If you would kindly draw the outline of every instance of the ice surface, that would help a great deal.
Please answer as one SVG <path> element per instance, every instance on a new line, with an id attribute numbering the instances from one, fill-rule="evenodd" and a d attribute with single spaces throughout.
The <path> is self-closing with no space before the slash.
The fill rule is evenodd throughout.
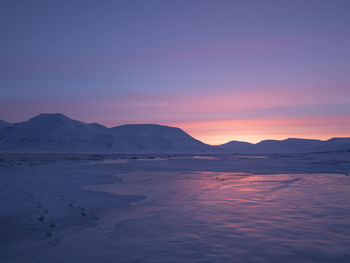
<path id="1" fill-rule="evenodd" d="M 349 262 L 350 258 L 350 203 L 350 152 L 337 153 L 248 155 L 211 155 L 207 156 L 171 155 L 0 155 L 0 262 L 66 262 L 284 262 Z"/>

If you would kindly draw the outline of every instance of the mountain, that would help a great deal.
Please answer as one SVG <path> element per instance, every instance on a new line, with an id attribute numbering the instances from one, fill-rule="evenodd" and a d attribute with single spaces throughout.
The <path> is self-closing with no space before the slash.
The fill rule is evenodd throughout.
<path id="1" fill-rule="evenodd" d="M 0 151 L 23 152 L 100 152 L 111 151 L 116 141 L 114 137 L 108 134 L 108 128 L 98 124 L 87 124 L 79 121 L 73 120 L 62 114 L 41 114 L 27 121 L 11 125 L 0 130 Z"/>
<path id="2" fill-rule="evenodd" d="M 0 121 L 0 129 L 2 129 L 2 128 L 10 126 L 11 124 L 5 121 L 1 120 Z"/>
<path id="3" fill-rule="evenodd" d="M 254 145 L 254 144 L 246 142 L 238 141 L 230 141 L 230 142 L 220 145 L 219 147 L 224 149 L 230 152 L 244 153 L 248 153 L 249 152 L 253 149 Z"/>
<path id="4" fill-rule="evenodd" d="M 350 150 L 350 138 L 333 138 L 326 141 L 290 138 L 285 140 L 267 140 L 254 144 L 245 142 L 233 141 L 227 143 L 219 146 L 210 146 L 195 139 L 179 128 L 152 124 L 131 124 L 108 128 L 102 125 L 94 123 L 90 124 L 71 119 L 60 113 L 54 114 L 41 114 L 26 121 L 19 123 L 11 124 L 1 121 L 0 124 L 0 152 L 19 152 L 38 153 L 42 152 L 63 153 L 128 153 L 132 154 L 141 153 L 294 153 L 317 152 Z"/>
<path id="5" fill-rule="evenodd" d="M 272 153 L 276 152 L 280 153 L 287 152 L 292 153 L 307 152 L 311 152 L 318 151 L 318 147 L 322 147 L 322 141 L 318 140 L 300 139 L 293 138 L 289 138 L 289 139 L 279 141 L 277 140 L 266 140 L 262 141 L 255 145 L 254 149 L 258 152 L 268 152 Z"/>
<path id="6" fill-rule="evenodd" d="M 328 151 L 335 151 L 340 149 L 345 150 L 346 150 L 350 151 L 350 138 L 332 138 L 326 141 L 326 146 Z"/>
<path id="7" fill-rule="evenodd" d="M 27 121 L 11 125 L 0 130 L 0 152 L 53 152 L 76 153 L 191 153 L 208 152 L 213 151 L 214 147 L 205 144 L 197 140 L 178 128 L 156 125 L 126 125 L 110 128 L 97 124 L 89 124 L 75 120 L 73 120 L 62 114 L 57 113 L 55 114 L 41 114 Z"/>
<path id="8" fill-rule="evenodd" d="M 256 144 L 248 144 L 244 142 L 233 141 L 219 146 L 229 152 L 242 153 L 298 153 L 315 152 L 338 151 L 346 151 L 350 149 L 350 138 L 333 138 L 326 141 L 317 140 L 309 139 L 301 139 L 291 138 L 284 140 L 265 140 L 260 142 Z"/>
<path id="9" fill-rule="evenodd" d="M 161 153 L 165 152 L 170 153 L 175 152 L 185 153 L 194 152 L 198 153 L 203 152 L 214 151 L 216 148 L 205 144 L 195 139 L 180 129 L 173 127 L 150 124 L 129 124 L 127 125 L 118 126 L 110 129 L 114 137 L 117 138 L 123 142 L 123 150 L 136 153 L 141 153 L 154 152 Z"/>

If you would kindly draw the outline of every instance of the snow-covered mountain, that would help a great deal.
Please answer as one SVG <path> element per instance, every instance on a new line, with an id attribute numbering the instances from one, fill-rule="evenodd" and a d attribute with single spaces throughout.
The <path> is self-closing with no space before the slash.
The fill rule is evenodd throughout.
<path id="1" fill-rule="evenodd" d="M 101 152 L 110 151 L 115 145 L 116 141 L 114 137 L 108 134 L 108 128 L 98 124 L 87 124 L 79 121 L 73 120 L 62 114 L 42 114 L 24 122 L 11 125 L 0 130 L 0 151 L 23 152 L 89 152 L 93 149 L 93 152 Z"/>
<path id="2" fill-rule="evenodd" d="M 0 152 L 25 152 L 36 153 L 40 152 L 83 153 L 292 153 L 337 151 L 350 150 L 350 138 L 333 138 L 326 141 L 302 139 L 270 140 L 263 141 L 256 144 L 244 142 L 234 141 L 218 146 L 210 146 L 195 139 L 179 128 L 150 124 L 131 124 L 108 128 L 97 123 L 89 124 L 71 119 L 64 115 L 59 113 L 55 114 L 41 114 L 24 122 L 12 124 L 5 122 L 0 122 Z"/>
<path id="3" fill-rule="evenodd" d="M 212 151 L 216 148 L 208 145 L 207 145 L 192 137 L 179 128 L 158 125 L 150 124 L 129 124 L 127 125 L 118 126 L 110 129 L 114 137 L 117 138 L 123 142 L 123 150 L 136 153 L 159 152 L 159 153 L 166 152 L 184 152 L 182 153 L 194 152 L 198 153 Z"/>
<path id="4" fill-rule="evenodd" d="M 0 152 L 51 152 L 80 153 L 191 153 L 208 152 L 213 151 L 214 147 L 205 144 L 195 139 L 180 129 L 171 127 L 156 125 L 126 125 L 110 128 L 97 124 L 89 124 L 71 119 L 64 115 L 59 113 L 55 114 L 41 114 L 27 121 L 11 125 L 0 130 Z"/>
<path id="5" fill-rule="evenodd" d="M 315 152 L 338 151 L 345 151 L 350 150 L 350 138 L 333 138 L 325 141 L 309 139 L 302 139 L 291 138 L 284 140 L 265 140 L 255 144 L 233 141 L 219 146 L 229 152 L 242 153 L 298 153 Z"/>
<path id="6" fill-rule="evenodd" d="M 1 120 L 0 121 L 0 129 L 4 128 L 5 127 L 12 125 L 11 124 L 5 121 Z"/>

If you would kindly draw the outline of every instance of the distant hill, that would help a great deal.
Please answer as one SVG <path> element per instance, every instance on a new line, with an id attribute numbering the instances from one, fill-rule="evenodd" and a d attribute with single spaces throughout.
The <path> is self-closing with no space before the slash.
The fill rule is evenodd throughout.
<path id="1" fill-rule="evenodd" d="M 238 141 L 230 141 L 230 142 L 220 145 L 219 146 L 219 147 L 224 149 L 230 152 L 243 153 L 247 153 L 251 151 L 253 149 L 254 145 L 254 144 L 246 142 Z"/>
<path id="2" fill-rule="evenodd" d="M 314 152 L 337 151 L 342 151 L 350 149 L 350 138 L 333 138 L 329 140 L 325 141 L 308 139 L 301 139 L 291 138 L 284 140 L 265 140 L 255 144 L 233 141 L 219 146 L 229 152 L 242 153 L 299 153 Z"/>
<path id="3" fill-rule="evenodd" d="M 193 138 L 179 128 L 157 125 L 126 125 L 110 128 L 97 124 L 89 124 L 71 119 L 64 115 L 59 113 L 55 114 L 41 114 L 27 121 L 11 125 L 0 130 L 0 152 L 53 152 L 76 153 L 191 153 L 210 152 L 217 148 L 205 144 Z"/>

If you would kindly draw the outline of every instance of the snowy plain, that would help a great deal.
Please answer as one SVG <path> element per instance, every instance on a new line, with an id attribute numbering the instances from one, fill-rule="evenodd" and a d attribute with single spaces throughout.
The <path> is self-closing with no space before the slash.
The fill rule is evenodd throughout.
<path id="1" fill-rule="evenodd" d="M 41 262 L 65 263 L 80 262 L 257 262 L 350 262 L 350 152 L 330 152 L 328 153 L 244 155 L 233 154 L 211 155 L 129 155 L 1 154 L 0 160 L 0 262 L 6 263 Z"/>

